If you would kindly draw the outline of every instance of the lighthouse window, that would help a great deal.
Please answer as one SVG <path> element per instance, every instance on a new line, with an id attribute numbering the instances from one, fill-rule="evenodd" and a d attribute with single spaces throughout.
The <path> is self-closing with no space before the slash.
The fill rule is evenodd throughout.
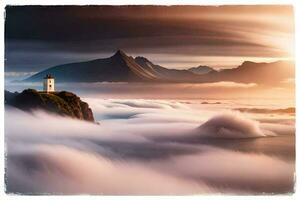
<path id="1" fill-rule="evenodd" d="M 51 85 L 48 86 L 51 88 Z"/>

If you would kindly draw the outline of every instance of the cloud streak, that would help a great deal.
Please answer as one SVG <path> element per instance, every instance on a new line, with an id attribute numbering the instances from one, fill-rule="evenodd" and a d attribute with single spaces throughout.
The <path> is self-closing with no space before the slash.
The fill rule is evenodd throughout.
<path id="1" fill-rule="evenodd" d="M 219 67 L 232 67 L 237 66 L 247 57 L 254 60 L 279 59 L 293 58 L 293 8 L 289 6 L 251 6 L 163 6 L 89 6 L 81 7 L 77 6 L 45 7 L 34 6 L 18 7 L 11 6 L 6 9 L 5 37 L 6 41 L 6 66 L 8 71 L 38 71 L 52 65 L 78 61 L 79 58 L 83 60 L 98 58 L 102 55 L 109 55 L 121 48 L 133 56 L 142 55 L 157 63 L 169 67 L 185 68 L 196 66 L 200 64 L 207 65 L 212 64 Z M 189 61 L 185 60 L 186 55 L 190 56 Z M 229 59 L 229 64 L 222 61 Z M 20 70 L 24 65 L 26 65 L 26 69 Z M 190 66 L 193 62 L 195 66 Z"/>

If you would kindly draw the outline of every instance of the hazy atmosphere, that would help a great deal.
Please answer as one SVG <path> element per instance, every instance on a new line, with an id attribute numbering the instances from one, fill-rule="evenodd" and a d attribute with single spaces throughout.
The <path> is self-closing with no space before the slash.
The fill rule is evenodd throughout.
<path id="1" fill-rule="evenodd" d="M 66 195 L 75 194 L 110 195 L 200 195 L 204 194 L 231 195 L 289 195 L 295 192 L 295 90 L 294 31 L 293 7 L 288 5 L 250 6 L 237 6 L 7 6 L 5 16 L 5 142 L 6 146 L 5 175 L 6 193 L 17 195 L 31 194 L 36 195 Z"/>
<path id="2" fill-rule="evenodd" d="M 176 68 L 181 69 L 206 65 L 218 68 L 229 68 L 236 67 L 246 60 L 264 62 L 289 59 L 293 59 L 294 28 L 293 11 L 292 6 L 174 6 L 170 7 L 162 6 L 125 6 L 121 7 L 107 6 L 87 6 L 83 8 L 79 6 L 69 6 L 43 7 L 37 6 L 11 7 L 6 8 L 5 39 L 6 76 L 23 76 L 59 64 L 95 59 L 109 56 L 120 48 L 132 56 L 145 56 L 155 63 L 170 68 Z"/>

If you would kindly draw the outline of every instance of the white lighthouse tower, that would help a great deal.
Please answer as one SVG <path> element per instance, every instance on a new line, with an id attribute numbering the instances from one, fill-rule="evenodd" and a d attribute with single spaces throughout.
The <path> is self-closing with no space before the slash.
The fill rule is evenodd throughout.
<path id="1" fill-rule="evenodd" d="M 54 86 L 55 82 L 54 77 L 49 74 L 47 74 L 44 78 L 43 88 L 44 92 L 55 92 L 55 84 Z"/>

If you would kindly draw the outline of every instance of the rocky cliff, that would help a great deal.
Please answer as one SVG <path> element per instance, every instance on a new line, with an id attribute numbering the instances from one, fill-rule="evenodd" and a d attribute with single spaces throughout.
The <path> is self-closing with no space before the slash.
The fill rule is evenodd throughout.
<path id="1" fill-rule="evenodd" d="M 25 111 L 31 111 L 35 109 L 40 109 L 58 114 L 63 116 L 67 116 L 78 119 L 83 120 L 94 122 L 93 112 L 92 111 L 87 103 L 82 101 L 79 97 L 72 93 L 64 91 L 60 92 L 47 93 L 43 92 L 39 92 L 33 89 L 27 89 L 20 93 L 12 93 L 8 91 L 5 91 L 5 104 L 10 105 Z"/>

